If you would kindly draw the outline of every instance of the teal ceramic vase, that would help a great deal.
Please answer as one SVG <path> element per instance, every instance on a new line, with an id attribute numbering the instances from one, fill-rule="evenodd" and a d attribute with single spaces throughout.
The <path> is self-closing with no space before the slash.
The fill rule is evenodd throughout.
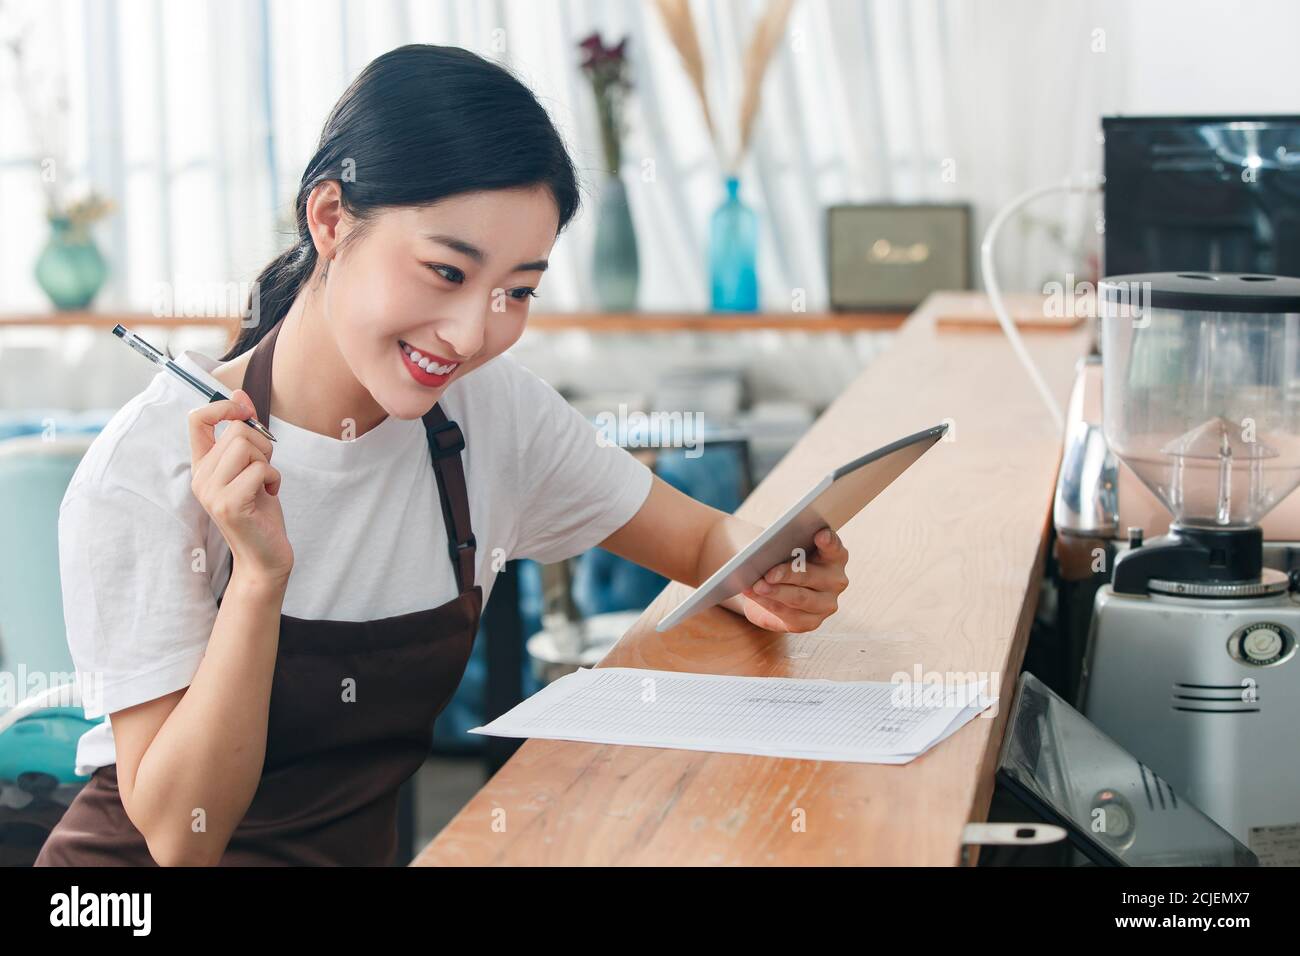
<path id="1" fill-rule="evenodd" d="M 597 222 L 593 263 L 593 282 L 601 311 L 612 312 L 628 312 L 637 309 L 639 266 L 637 242 L 625 185 L 619 176 L 614 175 L 606 180 L 601 196 Z"/>
<path id="2" fill-rule="evenodd" d="M 37 281 L 57 310 L 80 310 L 88 308 L 108 277 L 108 265 L 86 227 L 75 227 L 66 216 L 50 217 L 51 234 L 37 260 L 34 272 Z"/>

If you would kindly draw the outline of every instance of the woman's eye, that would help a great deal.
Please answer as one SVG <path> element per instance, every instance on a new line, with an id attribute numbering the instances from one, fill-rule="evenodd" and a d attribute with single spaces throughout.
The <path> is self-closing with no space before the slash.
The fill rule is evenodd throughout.
<path id="1" fill-rule="evenodd" d="M 439 264 L 429 264 L 429 268 L 436 273 L 449 281 L 456 283 L 463 282 L 465 277 L 463 272 L 455 267 Z"/>
<path id="2" fill-rule="evenodd" d="M 509 290 L 509 295 L 516 300 L 523 300 L 529 297 L 536 297 L 537 294 L 534 288 L 528 287 L 520 287 Z"/>

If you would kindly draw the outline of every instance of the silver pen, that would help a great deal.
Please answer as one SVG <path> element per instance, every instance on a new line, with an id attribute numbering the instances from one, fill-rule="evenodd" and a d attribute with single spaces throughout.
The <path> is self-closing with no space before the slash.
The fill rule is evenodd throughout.
<path id="1" fill-rule="evenodd" d="M 231 397 L 215 390 L 196 378 L 138 335 L 130 331 L 120 324 L 116 324 L 112 331 L 127 344 L 155 364 L 160 365 L 208 399 L 209 403 L 228 399 Z M 277 441 L 269 430 L 254 418 L 249 418 L 242 421 L 272 441 Z"/>

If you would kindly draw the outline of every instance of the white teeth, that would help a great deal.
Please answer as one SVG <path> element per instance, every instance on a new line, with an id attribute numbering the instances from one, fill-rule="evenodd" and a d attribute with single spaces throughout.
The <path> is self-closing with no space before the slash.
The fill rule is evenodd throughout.
<path id="1" fill-rule="evenodd" d="M 433 363 L 430 357 L 424 356 L 405 343 L 401 343 L 402 350 L 410 357 L 411 361 L 430 374 L 445 375 L 457 368 L 459 363 L 452 363 L 442 366 L 438 366 Z"/>

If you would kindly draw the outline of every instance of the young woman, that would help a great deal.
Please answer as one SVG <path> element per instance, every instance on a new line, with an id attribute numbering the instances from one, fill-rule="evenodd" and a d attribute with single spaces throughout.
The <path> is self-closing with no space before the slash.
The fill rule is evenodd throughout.
<path id="1" fill-rule="evenodd" d="M 298 242 L 262 272 L 253 298 L 259 314 L 220 362 L 189 351 L 180 362 L 222 384 L 233 398 L 207 405 L 166 373 L 123 407 L 91 446 L 67 491 L 60 515 L 61 572 L 69 639 L 78 670 L 96 691 L 86 702 L 87 716 L 110 715 L 79 742 L 78 771 L 94 774 L 43 847 L 38 864 L 387 864 L 395 857 L 397 792 L 427 756 L 433 722 L 461 678 L 494 573 L 506 557 L 556 562 L 598 545 L 680 582 L 697 585 L 759 530 L 676 492 L 623 449 L 599 442 L 594 428 L 546 384 L 502 353 L 519 339 L 554 242 L 579 205 L 575 175 L 561 139 L 533 95 L 504 69 L 463 50 L 412 44 L 379 57 L 362 72 L 332 111 L 296 197 Z M 845 582 L 845 548 L 825 529 L 804 571 L 783 564 L 727 605 L 760 627 L 782 632 L 811 630 L 832 613 Z M 240 421 L 254 414 L 277 438 L 274 444 Z"/>

